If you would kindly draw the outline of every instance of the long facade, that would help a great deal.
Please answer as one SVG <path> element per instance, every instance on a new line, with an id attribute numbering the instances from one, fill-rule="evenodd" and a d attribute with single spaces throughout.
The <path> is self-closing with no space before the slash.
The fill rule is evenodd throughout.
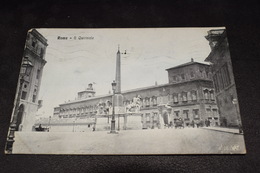
<path id="1" fill-rule="evenodd" d="M 123 99 L 123 103 L 126 113 L 122 115 L 117 115 L 117 126 L 118 130 L 123 129 L 137 129 L 162 128 L 174 123 L 176 120 L 181 118 L 184 122 L 184 126 L 188 126 L 193 122 L 205 122 L 205 120 L 209 120 L 212 126 L 219 126 L 219 118 L 218 109 L 215 98 L 215 91 L 213 86 L 212 77 L 209 67 L 209 65 L 192 61 L 169 69 L 167 69 L 169 82 L 162 85 L 157 85 L 125 91 L 122 91 Z M 61 104 L 57 107 L 54 108 L 54 113 L 53 117 L 57 123 L 59 119 L 67 119 L 67 124 L 77 121 L 82 122 L 86 119 L 86 125 L 93 127 L 97 130 L 104 130 L 109 129 L 109 125 L 112 112 L 112 94 L 109 94 L 101 96 L 96 96 L 92 84 L 90 84 L 87 89 L 78 93 L 78 97 L 76 100 Z M 56 123 L 51 127 L 55 130 L 55 126 L 60 126 Z M 73 127 L 74 130 L 75 123 Z"/>

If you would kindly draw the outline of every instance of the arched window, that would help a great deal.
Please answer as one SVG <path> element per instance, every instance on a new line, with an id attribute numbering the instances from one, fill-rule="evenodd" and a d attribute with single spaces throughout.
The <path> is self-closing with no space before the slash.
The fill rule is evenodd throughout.
<path id="1" fill-rule="evenodd" d="M 215 90 L 210 90 L 210 98 L 211 100 L 215 100 L 214 91 Z"/>
<path id="2" fill-rule="evenodd" d="M 203 91 L 204 95 L 204 97 L 207 101 L 209 98 L 209 90 L 208 89 L 204 89 Z"/>

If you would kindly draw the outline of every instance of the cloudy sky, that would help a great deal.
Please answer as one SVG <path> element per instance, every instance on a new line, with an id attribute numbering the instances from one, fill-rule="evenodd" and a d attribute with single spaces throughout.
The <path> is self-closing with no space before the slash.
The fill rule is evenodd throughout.
<path id="1" fill-rule="evenodd" d="M 121 69 L 122 83 L 121 85 L 122 91 L 132 89 L 154 85 L 156 80 L 158 84 L 164 84 L 168 82 L 167 73 L 165 69 L 184 63 L 189 62 L 193 57 L 196 62 L 203 62 L 210 52 L 210 48 L 208 42 L 205 38 L 209 29 L 220 29 L 218 28 L 171 28 L 149 29 L 37 29 L 48 41 L 48 45 L 45 58 L 47 62 L 44 68 L 39 98 L 43 100 L 43 107 L 39 110 L 39 114 L 46 116 L 52 116 L 53 112 L 53 108 L 66 101 L 73 100 L 77 97 L 77 92 L 85 90 L 88 84 L 95 82 L 94 86 L 97 96 L 107 94 L 111 89 L 111 83 L 115 78 L 115 71 L 116 55 L 119 45 L 122 53 L 126 50 L 127 54 L 121 55 Z M 91 37 L 94 39 L 79 39 L 79 37 Z M 57 37 L 67 37 L 67 40 L 61 39 Z"/>

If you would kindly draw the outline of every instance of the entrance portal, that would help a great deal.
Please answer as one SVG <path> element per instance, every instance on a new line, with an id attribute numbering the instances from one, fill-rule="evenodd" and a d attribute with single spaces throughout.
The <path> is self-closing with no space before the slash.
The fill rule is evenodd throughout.
<path id="1" fill-rule="evenodd" d="M 163 116 L 164 124 L 168 124 L 169 122 L 168 117 L 168 113 L 165 111 L 163 114 Z"/>

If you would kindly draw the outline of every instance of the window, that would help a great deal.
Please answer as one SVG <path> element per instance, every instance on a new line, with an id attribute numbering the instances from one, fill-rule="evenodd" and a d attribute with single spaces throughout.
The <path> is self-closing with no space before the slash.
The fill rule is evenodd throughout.
<path id="1" fill-rule="evenodd" d="M 178 81 L 178 77 L 177 76 L 173 76 L 173 78 L 172 76 L 173 82 L 177 82 Z"/>
<path id="2" fill-rule="evenodd" d="M 158 121 L 158 113 L 156 112 L 153 113 L 154 117 L 154 121 Z"/>
<path id="3" fill-rule="evenodd" d="M 209 78 L 209 71 L 207 69 L 205 72 L 206 78 Z"/>
<path id="4" fill-rule="evenodd" d="M 182 100 L 183 102 L 187 102 L 187 92 L 183 92 L 182 95 Z"/>
<path id="5" fill-rule="evenodd" d="M 188 120 L 189 118 L 189 110 L 183 110 L 183 114 L 184 116 L 183 117 Z"/>
<path id="6" fill-rule="evenodd" d="M 35 47 L 37 42 L 35 41 L 37 40 L 32 40 L 32 47 Z"/>
<path id="7" fill-rule="evenodd" d="M 185 74 L 181 74 L 182 81 L 183 80 L 185 80 Z"/>
<path id="8" fill-rule="evenodd" d="M 194 119 L 199 119 L 199 109 L 193 109 L 193 113 Z"/>
<path id="9" fill-rule="evenodd" d="M 191 95 L 192 101 L 196 101 L 197 99 L 197 92 L 193 90 L 192 92 L 191 90 Z"/>
<path id="10" fill-rule="evenodd" d="M 200 75 L 203 79 L 204 76 L 203 72 L 204 70 L 203 69 L 199 69 Z"/>
<path id="11" fill-rule="evenodd" d="M 211 109 L 209 108 L 207 108 L 206 111 L 208 117 L 211 117 Z"/>
<path id="12" fill-rule="evenodd" d="M 37 70 L 36 79 L 39 79 L 40 75 L 40 69 Z"/>
<path id="13" fill-rule="evenodd" d="M 178 103 L 178 94 L 173 94 L 173 101 L 174 103 Z"/>
<path id="14" fill-rule="evenodd" d="M 190 73 L 190 77 L 193 78 L 195 77 L 194 71 L 191 71 Z"/>
<path id="15" fill-rule="evenodd" d="M 23 91 L 22 90 L 21 99 L 25 100 L 26 98 L 27 92 Z"/>
<path id="16" fill-rule="evenodd" d="M 146 106 L 146 100 L 144 99 L 142 100 L 143 104 L 141 105 Z"/>
<path id="17" fill-rule="evenodd" d="M 204 89 L 203 91 L 204 95 L 204 98 L 207 100 L 209 100 L 209 90 L 208 89 Z"/>
<path id="18" fill-rule="evenodd" d="M 42 58 L 43 60 L 44 50 L 42 47 L 40 50 L 40 58 Z"/>
<path id="19" fill-rule="evenodd" d="M 147 107 L 150 106 L 150 99 L 148 98 L 146 98 L 146 105 Z"/>
<path id="20" fill-rule="evenodd" d="M 34 102 L 35 104 L 36 99 L 36 95 L 33 95 L 32 102 Z"/>
<path id="21" fill-rule="evenodd" d="M 157 98 L 155 97 L 153 97 L 153 105 L 157 105 Z"/>
<path id="22" fill-rule="evenodd" d="M 218 116 L 217 109 L 212 109 L 213 113 L 213 117 L 217 117 Z"/>
<path id="23" fill-rule="evenodd" d="M 176 117 L 178 118 L 179 116 L 179 111 L 174 111 Z"/>
<path id="24" fill-rule="evenodd" d="M 37 90 L 35 87 L 33 94 L 32 101 L 33 102 L 35 103 L 36 102 Z"/>
<path id="25" fill-rule="evenodd" d="M 212 89 L 210 92 L 210 98 L 211 100 L 215 100 L 214 93 L 214 91 Z"/>
<path id="26" fill-rule="evenodd" d="M 146 117 L 146 121 L 150 121 L 150 113 L 146 113 L 145 115 Z"/>
<path id="27" fill-rule="evenodd" d="M 143 107 L 143 100 L 144 99 L 140 98 L 140 106 Z"/>

